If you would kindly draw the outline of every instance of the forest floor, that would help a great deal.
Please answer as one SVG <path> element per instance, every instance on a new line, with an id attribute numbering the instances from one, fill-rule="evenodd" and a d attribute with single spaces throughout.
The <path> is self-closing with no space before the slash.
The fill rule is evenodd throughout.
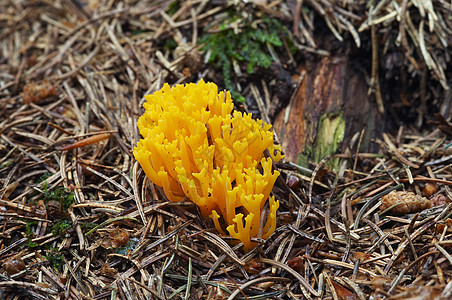
<path id="1" fill-rule="evenodd" d="M 256 240 L 257 247 L 247 253 L 229 236 L 219 234 L 210 221 L 203 220 L 192 202 L 169 203 L 159 187 L 150 182 L 133 156 L 132 151 L 140 137 L 136 123 L 143 110 L 144 95 L 155 92 L 167 82 L 172 85 L 193 82 L 203 78 L 231 91 L 238 109 L 247 110 L 270 122 L 278 111 L 289 102 L 296 89 L 297 63 L 299 57 L 321 57 L 330 55 L 328 51 L 317 46 L 315 31 L 368 48 L 372 68 L 371 29 L 377 25 L 367 20 L 365 5 L 348 1 L 211 1 L 0 1 L 0 299 L 295 299 L 308 298 L 331 299 L 452 299 L 452 177 L 452 126 L 445 117 L 417 131 L 415 123 L 375 138 L 379 153 L 360 152 L 360 127 L 353 144 L 341 153 L 332 153 L 320 161 L 301 166 L 296 162 L 284 161 L 276 165 L 281 174 L 272 192 L 280 202 L 275 233 L 266 240 Z M 440 51 L 427 58 L 424 43 L 418 43 L 425 62 L 437 80 L 422 81 L 416 94 L 420 104 L 409 107 L 426 121 L 428 97 L 446 83 Z M 442 19 L 451 4 L 434 0 L 437 19 L 447 29 L 450 19 Z M 374 98 L 368 100 L 384 104 L 378 84 L 371 80 Z M 415 8 L 412 1 L 402 1 L 402 13 Z M 437 28 L 438 40 L 427 39 L 427 43 L 441 43 L 441 27 Z M 395 19 L 394 9 L 380 8 L 382 12 Z M 329 168 L 328 160 L 338 159 L 338 168 Z M 317 31 L 310 27 L 322 21 L 325 29 Z M 367 39 L 360 39 L 359 27 L 368 32 Z M 427 9 L 423 12 L 427 19 L 435 12 Z M 374 69 L 368 73 L 374 79 L 379 77 Z M 421 91 L 433 81 L 430 92 Z M 306 27 L 291 26 L 303 21 Z M 401 43 L 407 43 L 404 32 Z M 277 98 L 281 103 L 269 103 Z"/>

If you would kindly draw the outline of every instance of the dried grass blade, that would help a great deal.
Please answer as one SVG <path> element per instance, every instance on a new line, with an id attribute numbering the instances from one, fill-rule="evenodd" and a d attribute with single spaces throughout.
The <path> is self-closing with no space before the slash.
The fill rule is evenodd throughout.
<path id="1" fill-rule="evenodd" d="M 113 218 L 106 221 L 100 224 L 93 228 L 84 235 L 87 236 L 88 236 L 98 230 L 98 229 L 103 227 L 114 222 L 124 220 L 131 220 L 137 222 L 139 221 L 137 219 L 125 216 L 120 216 L 122 217 Z"/>
<path id="2" fill-rule="evenodd" d="M 313 295 L 316 297 L 319 297 L 319 293 L 315 290 L 311 286 L 306 280 L 304 277 L 303 277 L 297 272 L 291 268 L 287 265 L 278 262 L 270 259 L 264 258 L 260 258 L 259 260 L 264 263 L 265 263 L 284 269 L 297 279 L 306 290 L 303 290 L 303 293 L 306 298 L 310 299 L 312 297 L 306 292 L 308 291 Z"/>
<path id="3" fill-rule="evenodd" d="M 386 265 L 383 271 L 387 274 L 398 257 L 409 243 L 409 239 L 406 239 L 402 242 L 401 242 L 396 250 L 393 254 L 389 261 Z M 436 221 L 435 220 L 431 220 L 413 232 L 410 236 L 410 240 L 412 240 L 413 241 L 425 231 L 436 223 Z"/>
<path id="4" fill-rule="evenodd" d="M 227 300 L 232 300 L 242 291 L 248 287 L 258 283 L 265 282 L 278 282 L 287 283 L 291 282 L 291 280 L 287 278 L 277 277 L 260 277 L 262 278 L 257 278 L 247 282 L 238 287 L 228 298 Z"/>
<path id="5" fill-rule="evenodd" d="M 228 244 L 222 239 L 216 235 L 209 232 L 204 232 L 200 234 L 200 235 L 217 246 L 227 255 L 240 265 L 245 265 L 245 262 L 239 258 Z"/>

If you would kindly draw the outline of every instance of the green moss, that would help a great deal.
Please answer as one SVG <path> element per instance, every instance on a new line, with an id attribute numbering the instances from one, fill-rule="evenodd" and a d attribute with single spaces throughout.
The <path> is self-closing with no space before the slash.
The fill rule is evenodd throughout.
<path id="1" fill-rule="evenodd" d="M 72 226 L 72 222 L 71 221 L 63 220 L 57 220 L 52 226 L 50 229 L 50 231 L 54 236 L 56 235 L 60 235 L 62 234 Z"/>
<path id="2" fill-rule="evenodd" d="M 50 190 L 49 191 L 47 181 L 43 186 L 43 199 L 46 204 L 50 201 L 57 201 L 61 203 L 63 210 L 67 210 L 69 207 L 74 201 L 75 193 L 71 192 L 63 187 L 57 187 L 52 190 Z"/>
<path id="3" fill-rule="evenodd" d="M 81 223 L 80 226 L 83 232 L 85 233 L 85 231 L 89 231 L 96 227 L 98 225 L 94 223 Z"/>
<path id="4" fill-rule="evenodd" d="M 32 227 L 36 225 L 37 225 L 38 222 L 34 220 L 22 219 L 21 217 L 19 220 L 23 221 L 26 223 L 25 226 L 25 236 L 28 240 L 26 244 L 26 247 L 30 248 L 37 247 L 39 243 L 33 242 L 32 243 L 32 239 L 35 237 L 32 231 Z"/>
<path id="5" fill-rule="evenodd" d="M 65 265 L 64 258 L 63 254 L 59 254 L 55 253 L 52 252 L 47 255 L 44 256 L 53 268 L 61 272 L 63 271 L 63 266 Z"/>
<path id="6" fill-rule="evenodd" d="M 37 183 L 40 183 L 46 181 L 48 177 L 49 178 L 52 174 L 53 175 L 52 173 L 48 172 L 45 173 L 44 172 L 38 180 Z"/>
<path id="7" fill-rule="evenodd" d="M 26 247 L 29 248 L 33 248 L 39 246 L 39 244 L 35 242 L 31 241 L 31 239 L 29 239 L 26 244 Z"/>
<path id="8" fill-rule="evenodd" d="M 37 225 L 37 221 L 33 220 L 19 219 L 25 222 L 26 222 L 25 231 L 26 236 L 29 237 L 33 235 L 32 230 L 32 226 Z"/>
<path id="9" fill-rule="evenodd" d="M 172 51 L 176 49 L 178 45 L 176 41 L 174 39 L 170 38 L 169 38 L 165 40 L 164 49 L 170 51 Z"/>
<path id="10" fill-rule="evenodd" d="M 173 1 L 169 4 L 167 12 L 169 14 L 167 15 L 173 16 L 179 9 L 180 8 L 179 3 L 178 1 Z"/>
<path id="11" fill-rule="evenodd" d="M 248 74 L 254 73 L 258 67 L 268 68 L 273 61 L 274 61 L 268 49 L 275 47 L 281 47 L 283 44 L 280 36 L 287 37 L 287 34 L 283 26 L 276 20 L 263 16 L 260 22 L 252 22 L 252 18 L 248 19 L 240 19 L 231 14 L 231 18 L 224 22 L 222 24 L 217 32 L 205 34 L 199 41 L 203 45 L 201 50 L 210 54 L 208 62 L 220 68 L 223 74 L 225 87 L 230 91 L 235 101 L 244 102 L 245 98 L 236 90 L 232 82 L 233 72 L 232 61 L 246 64 Z"/>

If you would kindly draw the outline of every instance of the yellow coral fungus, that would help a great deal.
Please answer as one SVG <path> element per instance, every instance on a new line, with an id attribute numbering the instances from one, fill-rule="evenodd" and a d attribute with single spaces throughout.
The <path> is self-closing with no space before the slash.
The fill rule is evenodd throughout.
<path id="1" fill-rule="evenodd" d="M 276 226 L 276 212 L 280 203 L 269 195 L 280 172 L 272 170 L 272 159 L 263 157 L 266 148 L 274 160 L 278 161 L 282 158 L 281 147 L 273 143 L 273 134 L 270 130 L 271 126 L 255 119 L 249 114 L 233 111 L 233 103 L 229 92 L 218 92 L 217 85 L 201 80 L 196 84 L 177 85 L 171 88 L 168 84 L 154 94 L 145 96 L 147 101 L 144 105 L 146 111 L 139 119 L 137 124 L 143 137 L 134 150 L 134 155 L 151 181 L 163 188 L 166 197 L 171 201 L 182 201 L 187 197 L 199 207 L 203 216 L 211 218 L 219 232 L 225 234 L 224 228 L 235 238 L 243 242 L 246 252 L 253 247 L 250 237 L 268 238 L 274 231 Z M 261 213 L 268 198 L 269 212 L 264 223 Z M 246 216 L 241 213 L 236 214 L 237 209 L 243 212 Z"/>

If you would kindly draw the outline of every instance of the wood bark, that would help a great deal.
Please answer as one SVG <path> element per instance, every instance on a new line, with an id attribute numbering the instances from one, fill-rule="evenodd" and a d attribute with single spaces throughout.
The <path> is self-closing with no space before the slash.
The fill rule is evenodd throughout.
<path id="1" fill-rule="evenodd" d="M 299 162 L 304 159 L 319 160 L 323 157 L 315 157 L 314 152 L 319 150 L 312 148 L 319 147 L 327 139 L 331 138 L 328 134 L 328 130 L 335 128 L 324 128 L 334 124 L 331 122 L 321 122 L 325 120 L 331 121 L 339 116 L 345 123 L 345 129 L 343 133 L 343 141 L 337 148 L 342 154 L 354 135 L 365 129 L 361 145 L 361 151 L 373 150 L 370 142 L 372 138 L 380 136 L 384 128 L 382 121 L 383 117 L 378 111 L 374 97 L 368 95 L 368 85 L 362 72 L 353 67 L 346 56 L 337 57 L 331 56 L 321 59 L 310 68 L 305 65 L 299 65 L 300 74 L 305 73 L 304 79 L 287 107 L 276 116 L 274 124 L 275 131 L 281 142 L 288 161 Z M 325 156 L 329 153 L 318 153 Z M 352 153 L 357 149 L 354 145 L 355 149 L 351 149 Z M 293 78 L 296 83 L 298 78 Z"/>

